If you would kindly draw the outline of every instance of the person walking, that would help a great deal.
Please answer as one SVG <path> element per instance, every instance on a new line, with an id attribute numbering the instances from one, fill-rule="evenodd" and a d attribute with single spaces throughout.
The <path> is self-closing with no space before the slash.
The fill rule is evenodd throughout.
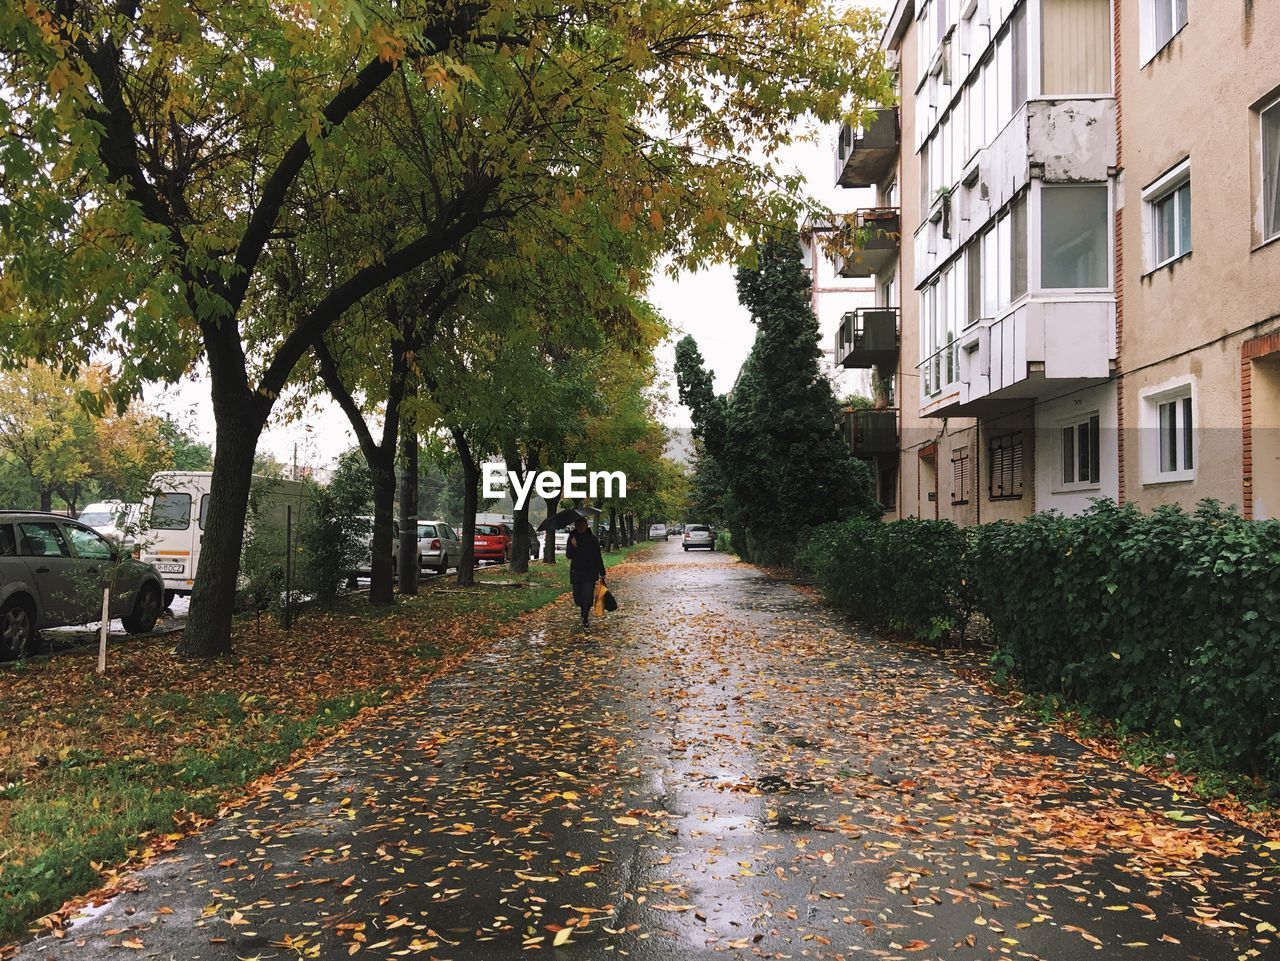
<path id="1" fill-rule="evenodd" d="M 595 588 L 597 579 L 606 584 L 606 571 L 599 542 L 584 518 L 578 518 L 567 542 L 566 555 L 570 562 L 570 578 L 575 606 L 580 608 L 582 626 L 587 627 L 589 623 L 589 613 L 594 603 Z"/>

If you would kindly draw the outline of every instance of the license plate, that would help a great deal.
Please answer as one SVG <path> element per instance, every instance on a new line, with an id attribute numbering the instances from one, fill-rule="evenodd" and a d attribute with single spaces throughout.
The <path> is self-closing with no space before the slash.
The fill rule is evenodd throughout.
<path id="1" fill-rule="evenodd" d="M 184 564 L 164 563 L 159 563 L 154 565 L 159 572 L 164 573 L 180 574 L 184 572 L 185 568 Z"/>

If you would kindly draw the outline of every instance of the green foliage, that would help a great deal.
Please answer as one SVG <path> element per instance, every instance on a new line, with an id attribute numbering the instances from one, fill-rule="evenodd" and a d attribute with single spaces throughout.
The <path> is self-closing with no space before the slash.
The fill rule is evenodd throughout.
<path id="1" fill-rule="evenodd" d="M 1223 765 L 1280 776 L 1280 707 L 1275 698 L 1280 676 L 1280 522 L 1249 522 L 1212 501 L 1202 502 L 1193 514 L 1172 505 L 1147 513 L 1103 501 L 1078 517 L 1039 515 L 1022 525 L 994 524 L 975 535 L 972 563 L 978 603 L 994 627 L 1004 664 L 1035 690 L 1063 693 L 1090 710 L 1115 718 L 1128 729 L 1189 738 Z"/>
<path id="2" fill-rule="evenodd" d="M 921 640 L 938 641 L 967 622 L 969 606 L 966 571 L 966 532 L 950 521 L 909 519 L 886 524 L 864 518 L 818 527 L 802 540 L 795 565 L 814 579 L 829 602 L 871 626 L 901 631 Z"/>
<path id="3" fill-rule="evenodd" d="M 817 320 L 811 307 L 809 275 L 802 264 L 800 243 L 795 231 L 782 231 L 757 246 L 753 265 L 740 268 L 737 275 L 739 297 L 758 328 L 755 342 L 730 395 L 715 396 L 696 344 L 686 337 L 677 347 L 676 370 L 680 398 L 692 411 L 695 433 L 714 465 L 723 490 L 718 509 L 734 533 L 734 549 L 747 559 L 767 563 L 787 563 L 792 559 L 798 532 L 822 524 L 854 517 L 879 517 L 882 508 L 875 502 L 870 469 L 854 457 L 837 429 L 839 408 L 821 365 Z M 709 494 L 710 476 L 699 487 Z"/>

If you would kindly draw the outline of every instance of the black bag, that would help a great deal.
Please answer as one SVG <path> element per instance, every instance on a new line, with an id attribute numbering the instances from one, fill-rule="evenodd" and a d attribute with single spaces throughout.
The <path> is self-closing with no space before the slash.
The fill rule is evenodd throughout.
<path id="1" fill-rule="evenodd" d="M 619 604 L 610 591 L 606 590 L 602 600 L 603 606 L 605 611 L 610 612 L 617 611 Z"/>

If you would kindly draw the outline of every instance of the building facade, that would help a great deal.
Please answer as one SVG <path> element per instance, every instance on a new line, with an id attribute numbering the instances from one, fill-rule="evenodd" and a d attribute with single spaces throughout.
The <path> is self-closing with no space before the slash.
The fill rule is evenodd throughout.
<path id="1" fill-rule="evenodd" d="M 1097 496 L 1153 505 L 1215 497 L 1256 517 L 1280 514 L 1280 252 L 1280 24 L 1280 7 L 1243 1 L 1231 17 L 1187 6 L 1186 0 L 898 0 L 882 42 L 899 70 L 900 100 L 861 131 L 843 131 L 837 150 L 837 181 L 854 187 L 874 182 L 883 206 L 898 209 L 901 238 L 893 260 L 876 264 L 877 304 L 897 319 L 895 358 L 863 348 L 885 339 L 859 318 L 837 336 L 837 363 L 874 367 L 878 380 L 893 379 L 887 412 L 856 415 L 870 427 L 894 417 L 896 450 L 858 450 L 874 462 L 888 516 L 947 517 L 964 524 L 1025 517 L 1038 509 L 1077 513 Z M 886 162 L 877 152 L 887 135 L 891 117 L 897 154 Z"/>

